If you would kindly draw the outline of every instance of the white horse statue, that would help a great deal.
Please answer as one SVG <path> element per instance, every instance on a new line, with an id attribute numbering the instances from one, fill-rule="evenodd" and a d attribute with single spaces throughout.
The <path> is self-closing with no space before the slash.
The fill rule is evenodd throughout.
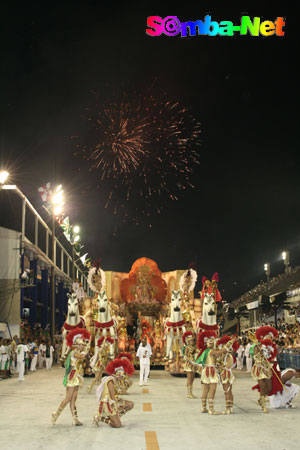
<path id="1" fill-rule="evenodd" d="M 63 360 L 65 359 L 67 352 L 66 338 L 68 333 L 76 328 L 85 328 L 85 317 L 79 315 L 79 302 L 76 293 L 68 294 L 67 293 L 68 301 L 68 311 L 66 320 L 62 328 L 62 332 L 63 340 L 62 349 L 60 359 Z"/>
<path id="2" fill-rule="evenodd" d="M 181 295 L 180 291 L 172 290 L 172 294 L 171 298 L 170 309 L 171 310 L 170 315 L 165 324 L 165 336 L 167 341 L 166 350 L 166 359 L 173 360 L 173 346 L 175 342 L 177 345 L 178 351 L 182 348 L 183 344 L 182 340 L 182 336 L 185 331 L 185 321 L 182 314 L 180 307 L 181 303 Z"/>
<path id="3" fill-rule="evenodd" d="M 200 331 L 212 330 L 217 331 L 219 328 L 217 324 L 216 303 L 214 293 L 205 293 L 202 304 L 202 317 L 196 321 L 196 326 L 195 326 L 197 335 Z"/>
<path id="4" fill-rule="evenodd" d="M 103 336 L 110 336 L 113 340 L 117 340 L 117 329 L 118 327 L 117 320 L 111 316 L 111 312 L 108 299 L 105 291 L 104 290 L 98 294 L 97 300 L 98 304 L 98 310 L 97 319 L 95 322 L 95 355 L 98 350 L 97 343 L 98 339 Z M 115 345 L 110 343 L 110 358 L 114 359 L 115 351 Z"/>

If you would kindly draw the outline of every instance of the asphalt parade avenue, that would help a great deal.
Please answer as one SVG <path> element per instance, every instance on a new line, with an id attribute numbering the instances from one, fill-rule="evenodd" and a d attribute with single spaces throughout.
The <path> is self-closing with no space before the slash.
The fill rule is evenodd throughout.
<path id="1" fill-rule="evenodd" d="M 123 428 L 113 429 L 103 423 L 96 429 L 92 424 L 92 419 L 97 409 L 96 388 L 91 395 L 86 392 L 91 378 L 84 378 L 84 387 L 79 391 L 77 405 L 79 420 L 85 424 L 81 427 L 73 427 L 70 411 L 68 406 L 63 412 L 55 426 L 50 425 L 51 412 L 56 410 L 66 391 L 62 384 L 64 370 L 56 366 L 51 371 L 41 370 L 25 376 L 25 382 L 18 382 L 17 377 L 0 382 L 0 424 L 1 448 L 8 450 L 12 449 L 27 450 L 45 449 L 70 450 L 96 449 L 107 450 L 164 450 L 168 449 L 243 450 L 299 450 L 300 397 L 296 398 L 293 403 L 298 408 L 286 410 L 270 410 L 270 414 L 263 414 L 256 402 L 258 395 L 250 390 L 253 382 L 249 374 L 235 371 L 236 381 L 234 385 L 235 407 L 235 415 L 213 416 L 200 413 L 201 403 L 201 390 L 199 377 L 195 381 L 194 393 L 199 398 L 193 399 L 186 399 L 186 378 L 172 376 L 162 370 L 150 372 L 149 386 L 139 387 L 137 370 L 133 377 L 133 385 L 129 390 L 129 396 L 123 396 L 135 402 L 135 408 L 122 418 Z M 224 398 L 222 390 L 218 387 L 216 396 L 215 409 L 220 412 L 224 407 Z"/>

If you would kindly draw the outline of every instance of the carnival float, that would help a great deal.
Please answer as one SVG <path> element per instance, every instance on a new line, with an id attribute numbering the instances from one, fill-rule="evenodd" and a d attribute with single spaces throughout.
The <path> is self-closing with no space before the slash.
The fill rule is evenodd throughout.
<path id="1" fill-rule="evenodd" d="M 121 352 L 127 352 L 132 355 L 134 362 L 136 350 L 142 338 L 146 337 L 152 348 L 153 353 L 151 361 L 151 366 L 162 366 L 172 374 L 184 374 L 183 345 L 182 335 L 187 331 L 197 334 L 202 330 L 213 330 L 218 332 L 217 315 L 217 303 L 221 301 L 221 295 L 218 289 L 218 273 L 214 274 L 211 280 L 203 276 L 200 298 L 195 298 L 194 291 L 197 280 L 197 272 L 192 268 L 162 273 L 156 262 L 144 256 L 134 262 L 129 272 L 125 273 L 104 271 L 100 266 L 99 261 L 90 267 L 88 278 L 89 287 L 94 293 L 93 298 L 85 298 L 79 302 L 75 293 L 69 296 L 68 305 L 68 314 L 63 329 L 64 343 L 68 332 L 78 325 L 85 326 L 91 334 L 90 360 L 98 353 L 97 343 L 101 337 L 110 337 L 110 343 L 107 347 L 107 359 L 112 359 Z M 86 374 L 91 375 L 93 371 L 87 358 L 86 364 Z M 62 359 L 65 358 L 65 344 L 63 344 Z"/>

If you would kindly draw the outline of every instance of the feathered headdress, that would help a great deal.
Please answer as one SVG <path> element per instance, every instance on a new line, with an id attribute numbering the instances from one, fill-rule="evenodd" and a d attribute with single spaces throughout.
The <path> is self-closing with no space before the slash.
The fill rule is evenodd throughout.
<path id="1" fill-rule="evenodd" d="M 89 288 L 94 292 L 101 292 L 105 290 L 106 286 L 106 279 L 105 272 L 99 267 L 94 266 L 89 269 L 87 282 L 88 281 Z"/>
<path id="2" fill-rule="evenodd" d="M 100 347 L 102 344 L 104 340 L 104 339 L 111 344 L 115 343 L 114 342 L 114 340 L 109 336 L 102 336 L 102 337 L 98 339 L 97 343 L 97 347 Z"/>
<path id="3" fill-rule="evenodd" d="M 188 292 L 191 292 L 195 287 L 197 280 L 197 272 L 192 268 L 190 268 L 184 272 L 181 277 L 179 283 L 179 287 L 182 292 L 184 291 L 184 286 L 187 279 L 188 279 Z"/>
<path id="4" fill-rule="evenodd" d="M 134 367 L 128 359 L 126 358 L 120 359 L 122 358 L 115 358 L 114 360 L 109 363 L 106 367 L 105 371 L 110 375 L 116 374 L 119 370 L 123 371 L 128 375 L 132 375 L 135 371 Z"/>
<path id="5" fill-rule="evenodd" d="M 268 359 L 268 361 L 271 361 L 276 357 L 277 353 L 277 348 L 276 344 L 271 341 L 271 339 L 265 339 L 261 341 L 262 350 L 264 346 L 268 351 L 269 351 L 270 355 Z"/>
<path id="6" fill-rule="evenodd" d="M 211 280 L 213 282 L 214 282 L 218 283 L 219 281 L 219 279 L 218 272 L 215 272 L 212 277 Z"/>
<path id="7" fill-rule="evenodd" d="M 186 345 L 186 341 L 191 338 L 194 338 L 194 333 L 191 331 L 187 331 L 183 334 L 182 338 L 184 345 Z"/>
<path id="8" fill-rule="evenodd" d="M 83 328 L 76 328 L 68 333 L 66 339 L 67 346 L 71 347 L 77 345 L 81 343 L 84 343 L 84 341 L 89 341 L 91 336 L 88 330 Z M 81 341 L 77 342 L 75 342 L 79 339 Z"/>
<path id="9" fill-rule="evenodd" d="M 131 362 L 133 361 L 133 357 L 131 353 L 124 352 L 120 352 L 117 357 L 120 358 L 126 358 Z"/>
<path id="10" fill-rule="evenodd" d="M 217 340 L 217 345 L 218 347 L 221 346 L 223 347 L 225 345 L 234 337 L 232 336 L 224 335 L 224 336 Z M 239 342 L 236 340 L 235 340 L 232 346 L 233 351 L 235 354 L 240 346 Z"/>
<path id="11" fill-rule="evenodd" d="M 217 336 L 216 332 L 212 330 L 208 330 L 208 331 L 199 332 L 197 340 L 197 345 L 198 349 L 202 350 L 206 348 L 206 341 L 211 338 L 216 338 Z"/>
<path id="12" fill-rule="evenodd" d="M 273 338 L 277 338 L 278 336 L 278 332 L 274 327 L 270 326 L 262 326 L 257 329 L 255 333 L 257 340 L 260 341 L 266 337 L 267 336 L 271 336 L 273 340 Z"/>

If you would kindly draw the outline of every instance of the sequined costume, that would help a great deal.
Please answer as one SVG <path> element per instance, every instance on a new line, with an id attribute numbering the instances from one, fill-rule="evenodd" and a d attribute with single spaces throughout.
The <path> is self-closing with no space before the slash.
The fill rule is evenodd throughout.
<path id="1" fill-rule="evenodd" d="M 65 378 L 63 383 L 65 387 L 73 387 L 77 386 L 82 387 L 83 383 L 84 368 L 83 367 L 83 360 L 77 356 L 78 354 L 77 350 L 72 350 L 69 354 L 65 363 L 66 371 Z M 85 356 L 85 352 L 81 352 L 80 355 Z"/>
<path id="2" fill-rule="evenodd" d="M 127 358 L 117 358 L 108 364 L 105 370 L 109 375 L 103 378 L 101 383 L 97 390 L 97 397 L 99 404 L 97 413 L 94 417 L 93 422 L 94 425 L 98 426 L 101 421 L 115 427 L 121 426 L 121 421 L 116 426 L 116 420 L 119 421 L 119 417 L 129 411 L 133 406 L 133 402 L 126 401 L 119 396 L 121 389 L 123 378 L 126 378 L 125 375 L 132 375 L 134 371 L 134 367 Z"/>

